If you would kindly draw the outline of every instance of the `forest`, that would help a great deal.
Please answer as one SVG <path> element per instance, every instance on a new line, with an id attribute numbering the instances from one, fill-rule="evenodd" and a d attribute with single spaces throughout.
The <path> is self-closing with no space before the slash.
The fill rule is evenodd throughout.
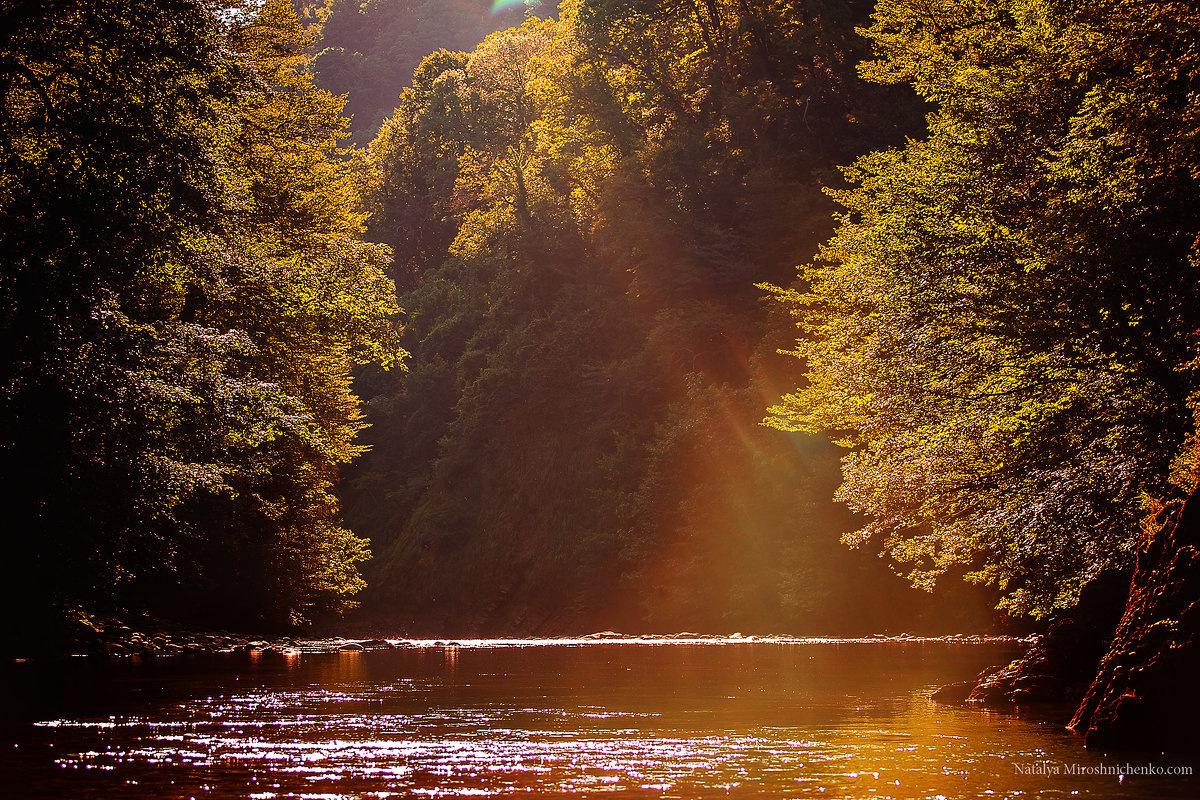
<path id="1" fill-rule="evenodd" d="M 0 0 L 0 155 L 0 460 L 9 570 L 5 640 L 64 639 L 101 617 L 259 630 L 341 625 L 440 637 L 685 630 L 846 634 L 1044 628 L 1068 617 L 1100 582 L 1120 584 L 1119 613 L 1095 638 L 1090 687 L 1074 723 L 1096 742 L 1123 741 L 1164 714 L 1196 714 L 1200 559 L 1200 340 L 1200 4 L 1141 0 L 565 0 L 557 5 L 399 0 L 296 2 Z"/>

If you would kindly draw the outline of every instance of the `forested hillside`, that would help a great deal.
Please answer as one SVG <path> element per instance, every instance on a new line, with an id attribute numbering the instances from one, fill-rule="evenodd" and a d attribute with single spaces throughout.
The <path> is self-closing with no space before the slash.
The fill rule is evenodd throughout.
<path id="1" fill-rule="evenodd" d="M 440 49 L 471 50 L 488 34 L 519 24 L 527 14 L 545 17 L 555 14 L 556 0 L 522 2 L 517 0 L 323 0 L 319 2 L 294 2 L 303 23 L 318 37 L 311 66 L 317 86 L 334 94 L 347 96 L 345 112 L 351 119 L 348 128 L 353 142 L 365 146 L 377 133 L 381 125 L 398 103 L 401 89 L 410 83 L 414 70 L 427 55 Z"/>
<path id="2" fill-rule="evenodd" d="M 351 528 L 373 541 L 362 619 L 431 634 L 569 632 L 597 627 L 828 632 L 940 624 L 918 616 L 925 599 L 896 580 L 873 553 L 844 549 L 838 536 L 859 524 L 830 500 L 839 479 L 836 451 L 821 437 L 786 434 L 759 425 L 765 409 L 800 378 L 795 361 L 776 353 L 794 342 L 792 322 L 754 284 L 786 280 L 830 232 L 833 205 L 821 189 L 841 182 L 835 166 L 922 129 L 922 106 L 910 92 L 865 84 L 854 71 L 868 49 L 853 27 L 867 20 L 870 3 L 828 2 L 798 11 L 790 5 L 604 3 L 590 0 L 562 5 L 560 17 L 493 34 L 471 53 L 438 52 L 425 60 L 368 153 L 364 170 L 372 239 L 390 244 L 412 367 L 406 374 L 364 374 L 356 385 L 368 402 L 370 453 L 347 472 L 341 487 Z M 980 625 L 959 602 L 957 624 Z"/>

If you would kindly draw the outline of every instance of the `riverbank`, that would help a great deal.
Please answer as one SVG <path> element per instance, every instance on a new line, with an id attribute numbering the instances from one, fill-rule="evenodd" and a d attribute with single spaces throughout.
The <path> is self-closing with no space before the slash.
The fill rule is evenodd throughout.
<path id="1" fill-rule="evenodd" d="M 860 637 L 822 637 L 781 635 L 707 634 L 688 632 L 664 634 L 626 634 L 607 630 L 579 636 L 503 638 L 460 638 L 418 639 L 399 637 L 364 638 L 285 636 L 256 636 L 220 630 L 203 632 L 154 629 L 137 630 L 122 623 L 105 623 L 93 620 L 86 626 L 90 634 L 79 638 L 60 655 L 101 658 L 158 657 L 249 652 L 278 653 L 320 653 L 408 648 L 449 647 L 472 648 L 538 646 L 583 646 L 593 644 L 700 644 L 729 645 L 759 643 L 782 644 L 905 644 L 944 643 L 970 645 L 987 644 L 1033 645 L 1037 638 L 962 633 L 940 636 L 874 634 Z M 19 662 L 35 656 L 28 654 L 16 656 Z"/>

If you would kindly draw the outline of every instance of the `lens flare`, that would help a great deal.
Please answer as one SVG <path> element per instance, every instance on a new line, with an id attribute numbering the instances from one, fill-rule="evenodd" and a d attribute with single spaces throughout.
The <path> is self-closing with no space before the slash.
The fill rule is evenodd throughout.
<path id="1" fill-rule="evenodd" d="M 525 5 L 525 0 L 493 0 L 491 11 L 492 14 L 500 13 L 509 9 L 519 7 Z"/>

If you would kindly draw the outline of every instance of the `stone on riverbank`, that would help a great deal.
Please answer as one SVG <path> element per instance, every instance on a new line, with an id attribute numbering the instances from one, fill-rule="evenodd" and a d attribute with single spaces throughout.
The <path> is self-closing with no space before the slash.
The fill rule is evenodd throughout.
<path id="1" fill-rule="evenodd" d="M 1007 665 L 987 668 L 977 677 L 969 691 L 959 699 L 962 687 L 956 684 L 945 687 L 932 695 L 936 701 L 946 703 L 963 703 L 991 708 L 1004 708 L 1040 703 L 1078 702 L 1090 684 L 1125 603 L 1130 577 L 1129 571 L 1113 571 L 1100 576 L 1085 587 L 1076 606 L 1056 616 L 1045 632 L 1023 656 Z"/>

